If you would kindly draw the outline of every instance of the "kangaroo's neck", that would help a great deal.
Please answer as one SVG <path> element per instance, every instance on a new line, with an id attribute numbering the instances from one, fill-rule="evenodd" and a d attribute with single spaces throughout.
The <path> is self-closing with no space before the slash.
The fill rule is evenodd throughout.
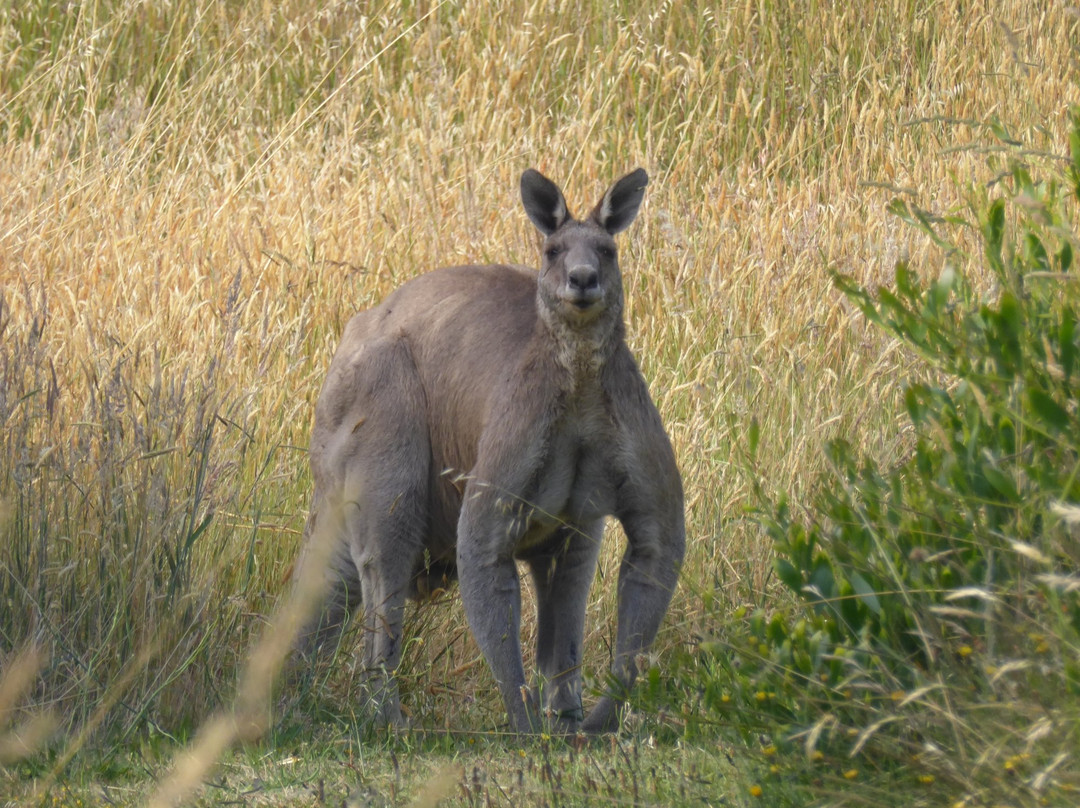
<path id="1" fill-rule="evenodd" d="M 571 322 L 541 303 L 538 307 L 539 312 L 537 337 L 548 346 L 547 353 L 560 368 L 566 372 L 566 380 L 572 391 L 598 384 L 603 370 L 625 338 L 625 329 L 622 317 L 622 307 L 610 308 L 589 322 Z"/>

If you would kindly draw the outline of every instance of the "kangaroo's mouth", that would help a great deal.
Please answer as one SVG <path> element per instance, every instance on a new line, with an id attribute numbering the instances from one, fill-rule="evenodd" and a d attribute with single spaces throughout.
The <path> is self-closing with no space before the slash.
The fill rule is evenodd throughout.
<path id="1" fill-rule="evenodd" d="M 583 290 L 564 290 L 559 296 L 562 301 L 581 312 L 602 308 L 603 294 L 601 290 L 597 288 Z"/>
<path id="2" fill-rule="evenodd" d="M 604 311 L 605 307 L 603 300 L 577 299 L 571 300 L 564 300 L 566 314 L 564 315 L 570 320 L 580 322 L 578 323 L 590 322 L 597 317 Z"/>

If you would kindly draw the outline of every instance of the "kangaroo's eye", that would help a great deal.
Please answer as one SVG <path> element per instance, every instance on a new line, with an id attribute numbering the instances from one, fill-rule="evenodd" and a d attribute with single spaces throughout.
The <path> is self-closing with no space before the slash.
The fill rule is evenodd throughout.
<path id="1" fill-rule="evenodd" d="M 553 246 L 545 249 L 545 254 L 546 258 L 550 261 L 554 261 L 559 256 L 561 252 L 561 248 L 557 246 Z"/>
<path id="2" fill-rule="evenodd" d="M 613 259 L 616 255 L 616 251 L 614 247 L 608 246 L 602 246 L 598 248 L 598 252 L 602 258 L 607 259 Z"/>

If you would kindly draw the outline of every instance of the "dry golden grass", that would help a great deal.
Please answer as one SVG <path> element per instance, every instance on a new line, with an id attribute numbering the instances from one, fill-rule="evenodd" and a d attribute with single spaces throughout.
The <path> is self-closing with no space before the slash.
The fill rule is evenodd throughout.
<path id="1" fill-rule="evenodd" d="M 0 450 L 0 499 L 7 505 L 0 551 L 0 655 L 34 637 L 54 649 L 39 702 L 92 719 L 108 697 L 129 709 L 115 724 L 171 726 L 196 720 L 224 701 L 259 619 L 282 591 L 307 506 L 306 448 L 314 401 L 345 320 L 408 278 L 442 264 L 507 260 L 533 263 L 538 242 L 517 201 L 516 178 L 531 165 L 560 180 L 580 212 L 622 171 L 642 164 L 653 177 L 642 216 L 623 240 L 630 338 L 675 444 L 686 481 L 690 551 L 682 588 L 659 648 L 688 641 L 695 631 L 697 592 L 715 587 L 732 603 L 765 597 L 771 566 L 769 543 L 744 513 L 754 494 L 740 450 L 752 418 L 762 426 L 757 482 L 799 497 L 820 466 L 822 440 L 840 434 L 880 458 L 903 451 L 891 406 L 911 359 L 863 324 L 830 285 L 829 268 L 884 284 L 901 256 L 918 266 L 926 245 L 899 228 L 884 206 L 899 194 L 939 213 L 957 209 L 967 183 L 990 183 L 1001 130 L 1039 151 L 1061 148 L 1070 104 L 1079 102 L 1075 9 L 1040 3 L 885 0 L 879 3 L 647 2 L 612 6 L 590 0 L 383 4 L 101 2 L 59 10 L 41 0 L 0 8 L 0 385 L 5 449 Z M 425 643 L 411 645 L 401 674 L 420 721 L 477 728 L 502 721 L 495 700 L 463 698 L 495 691 L 454 607 L 411 616 Z M 618 540 L 612 536 L 591 615 L 590 669 L 605 667 Z"/>

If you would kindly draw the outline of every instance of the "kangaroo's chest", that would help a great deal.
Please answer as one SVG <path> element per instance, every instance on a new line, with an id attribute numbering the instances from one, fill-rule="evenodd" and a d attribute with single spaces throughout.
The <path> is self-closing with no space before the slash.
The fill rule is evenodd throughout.
<path id="1" fill-rule="evenodd" d="M 522 544 L 528 545 L 542 538 L 560 525 L 567 524 L 584 527 L 613 512 L 615 504 L 616 469 L 618 464 L 615 427 L 600 400 L 576 408 L 566 413 L 553 424 L 542 459 L 529 491 L 525 492 L 529 527 L 522 538 Z"/>

